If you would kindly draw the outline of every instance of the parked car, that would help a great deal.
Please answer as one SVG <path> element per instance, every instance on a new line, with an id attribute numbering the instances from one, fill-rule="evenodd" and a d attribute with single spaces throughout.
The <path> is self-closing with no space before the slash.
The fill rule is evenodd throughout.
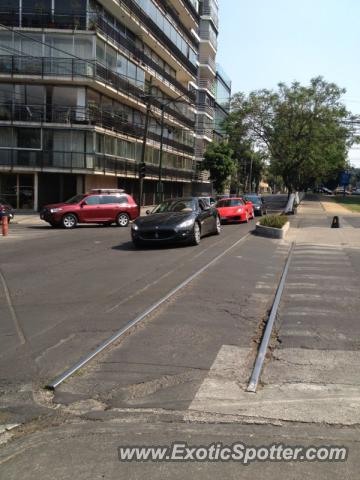
<path id="1" fill-rule="evenodd" d="M 213 206 L 215 205 L 216 201 L 216 199 L 212 197 L 208 196 L 201 196 L 203 197 L 199 197 L 197 198 L 201 199 L 207 203 L 208 205 Z"/>
<path id="2" fill-rule="evenodd" d="M 360 195 L 360 188 L 356 188 L 358 189 L 353 190 L 352 194 L 355 195 Z"/>
<path id="3" fill-rule="evenodd" d="M 127 227 L 130 221 L 138 217 L 139 209 L 133 198 L 122 190 L 114 189 L 95 189 L 90 193 L 77 195 L 62 203 L 47 205 L 40 211 L 40 218 L 54 227 L 62 226 L 64 228 L 70 229 L 76 227 L 78 223 L 89 223 L 106 224 L 110 225 L 114 223 L 121 227 Z"/>
<path id="4" fill-rule="evenodd" d="M 242 198 L 238 197 L 239 198 L 234 198 L 219 200 L 216 205 L 216 207 L 219 213 L 221 222 L 223 223 L 232 222 L 248 222 L 249 220 L 254 218 L 254 212 L 253 205 L 251 201 L 246 201 Z"/>
<path id="5" fill-rule="evenodd" d="M 5 199 L 1 198 L 0 199 L 0 221 L 3 214 L 6 214 L 8 217 L 8 222 L 10 222 L 14 217 L 14 212 L 13 208 Z"/>
<path id="6" fill-rule="evenodd" d="M 246 195 L 242 198 L 246 201 L 248 201 L 252 202 L 255 216 L 260 216 L 265 215 L 267 214 L 267 210 L 264 199 L 263 197 L 255 194 L 248 194 L 250 195 Z"/>
<path id="7" fill-rule="evenodd" d="M 336 188 L 333 193 L 336 195 L 344 195 L 344 187 L 342 186 L 340 186 Z M 345 195 L 351 195 L 351 192 L 349 191 L 345 188 Z"/>
<path id="8" fill-rule="evenodd" d="M 208 205 L 204 200 L 194 197 L 187 197 L 168 200 L 160 204 L 151 212 L 149 210 L 147 216 L 137 218 L 132 225 L 131 231 L 133 243 L 137 246 L 145 244 L 155 244 L 180 242 L 195 245 L 199 244 L 202 236 L 213 234 L 217 235 L 221 233 L 221 228 L 220 219 L 216 208 Z"/>

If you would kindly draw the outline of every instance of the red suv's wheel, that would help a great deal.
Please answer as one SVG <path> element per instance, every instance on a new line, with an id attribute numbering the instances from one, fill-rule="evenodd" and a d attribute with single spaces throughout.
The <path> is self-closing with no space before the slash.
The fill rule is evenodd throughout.
<path id="1" fill-rule="evenodd" d="M 123 213 L 119 213 L 116 218 L 116 224 L 120 227 L 127 227 L 129 224 L 130 218 L 128 214 L 124 212 Z"/>
<path id="2" fill-rule="evenodd" d="M 77 225 L 78 221 L 77 216 L 71 213 L 68 213 L 63 216 L 61 222 L 63 228 L 70 229 L 75 228 Z"/>

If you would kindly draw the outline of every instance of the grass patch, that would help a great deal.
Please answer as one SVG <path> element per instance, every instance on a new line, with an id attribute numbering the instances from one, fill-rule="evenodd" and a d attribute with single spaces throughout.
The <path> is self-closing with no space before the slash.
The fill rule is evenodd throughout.
<path id="1" fill-rule="evenodd" d="M 332 197 L 335 202 L 343 206 L 349 210 L 353 212 L 357 212 L 360 213 L 360 196 L 351 196 L 345 197 L 339 196 L 336 196 Z"/>
<path id="2" fill-rule="evenodd" d="M 265 217 L 263 217 L 260 221 L 260 225 L 275 228 L 281 229 L 288 221 L 287 217 L 283 215 L 269 215 Z"/>

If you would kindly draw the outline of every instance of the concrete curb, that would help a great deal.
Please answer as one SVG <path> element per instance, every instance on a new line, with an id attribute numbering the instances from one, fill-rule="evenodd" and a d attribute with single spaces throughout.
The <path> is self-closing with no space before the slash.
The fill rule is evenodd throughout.
<path id="1" fill-rule="evenodd" d="M 288 221 L 281 229 L 260 225 L 260 221 L 256 225 L 255 233 L 260 236 L 277 239 L 284 239 L 290 227 L 290 223 Z"/>

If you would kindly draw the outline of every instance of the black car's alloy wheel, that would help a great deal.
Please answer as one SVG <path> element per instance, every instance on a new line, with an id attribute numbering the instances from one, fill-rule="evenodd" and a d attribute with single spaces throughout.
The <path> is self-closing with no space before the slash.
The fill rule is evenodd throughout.
<path id="1" fill-rule="evenodd" d="M 198 222 L 195 222 L 191 236 L 191 238 L 190 243 L 193 245 L 199 245 L 201 240 L 201 231 Z"/>
<path id="2" fill-rule="evenodd" d="M 62 221 L 61 221 L 63 228 L 70 229 L 72 229 L 76 227 L 78 222 L 76 215 L 69 213 L 70 214 L 66 214 L 62 217 Z"/>
<path id="3" fill-rule="evenodd" d="M 217 216 L 216 219 L 216 226 L 215 233 L 216 235 L 220 235 L 221 231 L 221 221 L 219 216 Z"/>

